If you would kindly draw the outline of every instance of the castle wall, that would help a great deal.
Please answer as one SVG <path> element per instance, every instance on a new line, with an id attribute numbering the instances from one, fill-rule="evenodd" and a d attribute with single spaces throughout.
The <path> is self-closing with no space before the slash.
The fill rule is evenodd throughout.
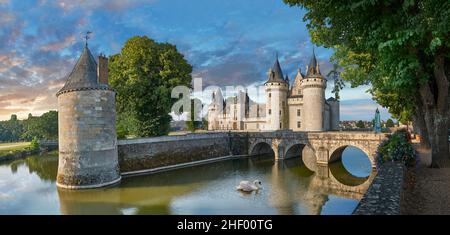
<path id="1" fill-rule="evenodd" d="M 170 136 L 130 140 L 123 140 L 119 141 L 118 149 L 119 155 L 120 168 L 123 174 L 144 172 L 150 170 L 202 161 L 219 160 L 225 157 L 233 155 L 244 155 L 248 153 L 247 146 L 248 140 L 245 134 L 234 133 L 230 135 L 227 133 L 211 133 L 209 134 L 192 134 L 180 136 Z"/>
<path id="2" fill-rule="evenodd" d="M 330 113 L 331 115 L 330 108 L 326 105 L 325 104 L 324 120 L 324 125 L 323 123 L 324 129 L 325 130 L 330 130 L 330 118 L 331 120 Z"/>
<path id="3" fill-rule="evenodd" d="M 302 98 L 298 97 L 299 98 L 290 98 L 288 99 L 289 111 L 288 110 L 289 116 L 289 129 L 293 130 L 294 131 L 302 131 L 303 125 L 302 116 L 304 112 L 303 111 L 303 105 Z M 298 110 L 300 110 L 300 116 L 298 116 Z M 300 127 L 298 127 L 298 122 L 300 122 Z"/>
<path id="4" fill-rule="evenodd" d="M 115 92 L 108 90 L 83 90 L 59 94 L 58 99 L 59 145 L 59 159 L 57 183 L 59 187 L 72 189 L 83 188 L 97 187 L 116 182 L 120 180 L 120 173 L 118 163 L 116 141 L 116 129 Z"/>
<path id="5" fill-rule="evenodd" d="M 338 130 L 340 129 L 339 125 L 340 119 L 340 105 L 339 101 L 329 101 L 330 107 L 330 130 Z"/>

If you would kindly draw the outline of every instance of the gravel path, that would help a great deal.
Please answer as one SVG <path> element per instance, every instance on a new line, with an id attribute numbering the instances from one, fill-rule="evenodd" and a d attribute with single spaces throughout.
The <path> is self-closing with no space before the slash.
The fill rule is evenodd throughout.
<path id="1" fill-rule="evenodd" d="M 430 156 L 429 151 L 416 147 L 421 158 L 421 163 L 417 168 L 409 170 L 406 175 L 406 179 L 403 190 L 401 209 L 401 213 L 413 215 L 422 214 L 450 214 L 450 168 L 432 169 L 428 167 L 430 160 Z"/>

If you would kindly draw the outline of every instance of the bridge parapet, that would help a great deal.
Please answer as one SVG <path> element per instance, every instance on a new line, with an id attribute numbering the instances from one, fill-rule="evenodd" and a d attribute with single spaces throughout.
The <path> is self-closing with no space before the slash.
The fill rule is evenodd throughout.
<path id="1" fill-rule="evenodd" d="M 370 132 L 304 132 L 282 131 L 276 132 L 256 132 L 248 134 L 249 140 L 249 155 L 253 155 L 255 147 L 263 143 L 269 145 L 273 150 L 276 159 L 282 159 L 286 158 L 288 152 L 292 146 L 299 145 L 307 146 L 314 150 L 317 164 L 326 165 L 330 162 L 333 162 L 339 160 L 343 150 L 348 146 L 353 146 L 362 150 L 368 157 L 371 162 L 373 167 L 375 167 L 375 159 L 376 151 L 379 145 L 388 135 L 386 134 L 378 134 Z"/>

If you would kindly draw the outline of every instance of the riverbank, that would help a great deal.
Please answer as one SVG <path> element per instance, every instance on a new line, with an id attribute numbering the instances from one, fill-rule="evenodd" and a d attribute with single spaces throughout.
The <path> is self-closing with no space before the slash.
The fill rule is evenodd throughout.
<path id="1" fill-rule="evenodd" d="M 29 142 L 25 142 L 21 143 L 4 143 L 0 144 L 0 162 L 8 161 L 13 160 L 19 159 L 39 153 L 39 149 L 35 150 L 31 150 L 30 147 L 31 146 Z"/>
<path id="2" fill-rule="evenodd" d="M 420 163 L 416 168 L 407 170 L 406 179 L 403 188 L 403 192 L 401 209 L 401 213 L 406 215 L 437 214 L 450 214 L 450 169 L 448 168 L 433 169 L 429 168 L 431 157 L 430 151 L 422 148 L 415 144 L 415 146 L 420 158 Z"/>

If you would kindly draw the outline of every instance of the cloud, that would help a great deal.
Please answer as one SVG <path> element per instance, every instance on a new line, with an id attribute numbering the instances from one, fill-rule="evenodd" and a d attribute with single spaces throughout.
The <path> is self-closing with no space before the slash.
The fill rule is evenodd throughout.
<path id="1" fill-rule="evenodd" d="M 148 3 L 152 3 L 157 0 L 58 0 L 54 2 L 56 5 L 65 11 L 70 11 L 78 9 L 89 10 L 99 10 L 116 11 L 120 11 L 125 10 L 129 8 L 134 7 L 140 4 Z"/>
<path id="2" fill-rule="evenodd" d="M 84 46 L 80 33 L 90 30 L 95 33 L 89 42 L 90 48 L 94 55 L 100 52 L 111 55 L 118 52 L 128 38 L 138 35 L 146 35 L 160 42 L 168 42 L 176 45 L 194 69 L 193 76 L 203 78 L 204 86 L 214 85 L 218 86 L 239 85 L 244 86 L 262 84 L 267 78 L 266 72 L 273 64 L 276 52 L 279 52 L 283 71 L 293 79 L 298 68 L 304 70 L 311 57 L 312 49 L 305 23 L 301 21 L 303 10 L 286 6 L 282 1 L 238 0 L 217 1 L 203 0 L 192 1 L 178 0 L 62 0 L 16 1 L 0 0 L 0 89 L 0 96 L 3 100 L 0 104 L 0 120 L 9 118 L 11 112 L 18 112 L 19 117 L 25 117 L 30 111 L 34 116 L 57 107 L 55 94 L 63 85 L 66 77 L 73 67 Z M 362 88 L 352 90 L 345 88 L 341 93 L 342 100 L 371 99 Z M 324 75 L 332 67 L 328 61 L 332 51 L 324 48 L 315 48 Z M 328 84 L 327 96 L 331 95 L 331 83 Z"/>
<path id="3" fill-rule="evenodd" d="M 373 119 L 375 114 L 375 110 L 378 108 L 380 111 L 381 119 L 386 120 L 392 117 L 386 109 L 382 107 L 374 101 L 370 99 L 357 99 L 355 100 L 345 100 L 341 101 L 340 111 L 341 115 L 341 120 L 364 120 L 369 121 Z"/>
<path id="4" fill-rule="evenodd" d="M 71 35 L 67 37 L 62 41 L 55 42 L 44 45 L 40 48 L 44 51 L 58 51 L 67 47 L 74 44 L 76 41 L 75 36 L 73 35 Z"/>

